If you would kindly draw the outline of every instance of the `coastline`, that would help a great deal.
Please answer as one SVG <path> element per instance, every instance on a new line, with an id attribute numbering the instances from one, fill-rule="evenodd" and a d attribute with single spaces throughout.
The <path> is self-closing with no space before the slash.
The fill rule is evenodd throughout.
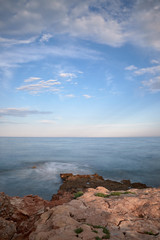
<path id="1" fill-rule="evenodd" d="M 57 240 L 82 239 L 87 240 L 102 239 L 106 238 L 111 240 L 122 239 L 134 240 L 135 239 L 159 239 L 159 235 L 160 223 L 159 224 L 160 212 L 159 208 L 160 200 L 160 188 L 148 188 L 145 184 L 139 183 L 132 183 L 128 180 L 124 180 L 117 182 L 109 180 L 105 180 L 97 174 L 89 175 L 75 175 L 69 173 L 60 175 L 63 182 L 59 189 L 58 193 L 53 195 L 51 201 L 44 200 L 38 196 L 29 195 L 24 197 L 10 197 L 0 192 L 0 239 L 7 240 Z M 80 227 L 82 232 L 76 233 Z M 94 226 L 99 226 L 99 228 L 94 228 Z"/>

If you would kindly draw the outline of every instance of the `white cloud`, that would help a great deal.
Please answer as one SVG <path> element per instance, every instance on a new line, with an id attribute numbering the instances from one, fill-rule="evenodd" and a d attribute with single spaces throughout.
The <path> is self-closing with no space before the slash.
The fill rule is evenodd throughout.
<path id="1" fill-rule="evenodd" d="M 29 115 L 45 114 L 50 114 L 51 112 L 44 111 L 32 110 L 31 110 L 27 108 L 0 108 L 0 117 L 5 116 L 23 117 L 25 117 Z"/>
<path id="2" fill-rule="evenodd" d="M 102 16 L 98 14 L 93 13 L 95 14 L 90 13 L 89 15 L 78 18 L 72 23 L 70 31 L 72 36 L 86 39 L 100 43 L 106 44 L 115 47 L 120 46 L 123 44 L 125 40 L 123 36 L 122 29 L 121 25 L 115 19 L 111 18 L 108 15 L 108 19 L 106 19 Z"/>
<path id="3" fill-rule="evenodd" d="M 10 48 L 11 47 L 5 48 L 2 52 L 1 50 L 0 67 L 4 72 L 4 68 L 16 68 L 20 66 L 25 63 L 35 62 L 44 59 L 48 57 L 66 57 L 74 59 L 75 58 L 82 59 L 86 59 L 97 60 L 102 59 L 99 52 L 79 46 L 74 47 L 66 45 L 68 46 L 63 45 L 62 47 L 50 46 L 45 46 L 47 45 L 42 46 L 38 46 L 38 44 L 35 44 L 30 47 L 25 46 L 23 47 L 19 46 Z"/>
<path id="4" fill-rule="evenodd" d="M 160 29 L 159 25 L 160 19 L 160 1 L 158 0 L 153 1 L 151 0 L 140 0 L 142 1 L 136 0 L 131 13 L 130 19 L 129 17 L 128 22 L 128 24 L 126 24 L 127 28 L 126 31 L 128 35 L 128 41 L 140 46 L 145 47 L 151 47 L 157 50 L 160 50 Z"/>
<path id="5" fill-rule="evenodd" d="M 31 77 L 29 78 L 24 80 L 24 82 L 31 82 L 36 81 L 42 79 L 38 77 Z"/>
<path id="6" fill-rule="evenodd" d="M 35 94 L 43 92 L 56 92 L 60 90 L 61 89 L 58 89 L 52 86 L 59 85 L 61 85 L 61 81 L 60 83 L 59 81 L 50 79 L 50 80 L 45 81 L 43 80 L 36 82 L 38 83 L 32 84 L 24 85 L 17 88 L 17 90 L 22 91 L 26 91 L 32 94 Z M 23 81 L 26 82 L 26 81 L 27 80 Z"/>
<path id="7" fill-rule="evenodd" d="M 75 98 L 75 95 L 73 94 L 68 94 L 66 95 L 65 96 L 65 97 L 70 98 Z"/>
<path id="8" fill-rule="evenodd" d="M 87 99 L 93 98 L 92 97 L 92 96 L 85 94 L 82 96 L 85 97 Z"/>
<path id="9" fill-rule="evenodd" d="M 133 71 L 134 76 L 141 77 L 145 76 L 145 80 L 141 81 L 142 86 L 139 88 L 144 88 L 148 90 L 150 92 L 155 93 L 160 91 L 160 65 L 152 66 L 154 67 L 138 68 L 132 65 L 128 67 L 127 66 L 126 70 L 130 70 Z M 152 60 L 151 63 L 155 63 L 158 64 L 159 62 L 155 60 Z M 127 69 L 128 68 L 130 69 Z"/>
<path id="10" fill-rule="evenodd" d="M 137 75 L 151 74 L 156 75 L 154 74 L 160 73 L 160 65 L 157 66 L 144 68 L 136 69 L 138 70 L 134 71 L 134 74 Z"/>
<path id="11" fill-rule="evenodd" d="M 137 67 L 133 65 L 129 65 L 131 66 L 128 66 L 124 69 L 127 70 L 132 71 L 137 69 Z"/>
<path id="12" fill-rule="evenodd" d="M 125 70 L 133 71 L 134 75 L 138 75 L 137 76 L 148 74 L 155 75 L 160 73 L 160 65 L 155 66 L 151 67 L 139 68 L 133 65 L 131 65 L 127 67 L 126 66 Z"/>
<path id="13" fill-rule="evenodd" d="M 50 1 L 51 0 L 46 0 L 45 6 L 43 0 L 34 0 L 25 2 L 23 1 L 20 3 L 14 3 L 10 0 L 7 0 L 11 3 L 7 5 L 5 3 L 1 3 L 2 15 L 2 22 L 0 30 L 2 34 L 19 35 L 26 34 L 35 34 L 33 35 L 41 34 L 41 32 L 48 32 L 43 34 L 40 41 L 48 41 L 52 36 L 52 34 L 69 34 L 69 35 L 85 39 L 89 39 L 100 43 L 108 44 L 112 46 L 120 46 L 124 42 L 124 38 L 122 32 L 122 27 L 120 23 L 120 7 L 121 7 L 118 0 L 116 1 L 117 5 L 114 3 L 106 4 L 100 1 L 90 1 L 86 0 L 78 1 L 70 1 L 60 0 L 57 2 L 56 0 Z M 118 15 L 118 19 L 114 18 L 114 14 Z M 123 12 L 123 16 L 126 14 Z"/>
<path id="14" fill-rule="evenodd" d="M 47 42 L 53 37 L 52 34 L 48 34 L 50 33 L 46 34 L 43 34 L 41 38 L 40 37 L 40 42 Z"/>
<path id="15" fill-rule="evenodd" d="M 28 39 L 15 39 L 9 38 L 11 39 L 7 38 L 0 37 L 0 43 L 1 45 L 10 46 L 15 45 L 28 44 L 32 43 L 36 41 L 36 37 L 32 37 Z"/>
<path id="16" fill-rule="evenodd" d="M 160 76 L 153 78 L 148 80 L 142 81 L 142 85 L 148 89 L 146 90 L 150 90 L 149 91 L 154 93 L 159 92 L 160 92 Z"/>
<path id="17" fill-rule="evenodd" d="M 152 59 L 151 62 L 153 64 L 159 64 L 160 62 L 158 60 L 154 59 Z"/>
<path id="18" fill-rule="evenodd" d="M 119 47 L 127 42 L 144 47 L 151 47 L 160 51 L 160 30 L 159 26 L 160 18 L 160 0 L 137 0 L 128 2 L 121 0 L 110 1 L 94 0 L 91 1 L 87 0 L 76 1 L 78 0 L 69 1 L 63 0 L 55 1 L 57 0 L 46 0 L 45 3 L 41 0 L 34 0 L 13 2 L 12 0 L 8 0 L 6 1 L 1 1 L 0 17 L 0 29 L 2 37 L 7 35 L 11 37 L 11 41 L 14 43 L 12 36 L 18 36 L 18 38 L 23 35 L 30 36 L 40 36 L 42 32 L 44 33 L 40 39 L 41 42 L 47 42 L 52 36 L 59 35 L 65 35 L 109 45 L 115 47 Z M 20 43 L 25 43 L 25 39 Z M 27 44 L 33 40 L 28 40 Z"/>
<path id="19" fill-rule="evenodd" d="M 76 78 L 77 76 L 73 73 L 60 73 L 59 76 L 63 78 L 68 78 L 66 77 L 72 78 Z"/>

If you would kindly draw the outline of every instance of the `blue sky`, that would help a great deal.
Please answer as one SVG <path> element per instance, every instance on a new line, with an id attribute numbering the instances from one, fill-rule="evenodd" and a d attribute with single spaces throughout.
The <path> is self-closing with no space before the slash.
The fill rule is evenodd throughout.
<path id="1" fill-rule="evenodd" d="M 57 0 L 21 0 L 17 1 L 7 0 L 0 0 L 0 90 L 0 136 L 67 137 L 113 137 L 160 136 L 160 15 L 160 0 Z"/>

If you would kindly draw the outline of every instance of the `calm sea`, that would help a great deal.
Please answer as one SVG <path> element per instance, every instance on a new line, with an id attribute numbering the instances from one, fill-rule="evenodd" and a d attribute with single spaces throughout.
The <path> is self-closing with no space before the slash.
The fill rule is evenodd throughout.
<path id="1" fill-rule="evenodd" d="M 88 174 L 98 173 L 106 179 L 118 180 L 129 179 L 135 182 L 139 181 L 145 183 L 150 186 L 156 187 L 160 186 L 160 138 L 6 138 L 0 137 L 0 192 L 4 191 L 7 194 L 11 196 L 23 196 L 29 194 L 39 195 L 45 199 L 51 199 L 52 194 L 56 193 L 61 183 L 59 175 L 61 173 Z"/>

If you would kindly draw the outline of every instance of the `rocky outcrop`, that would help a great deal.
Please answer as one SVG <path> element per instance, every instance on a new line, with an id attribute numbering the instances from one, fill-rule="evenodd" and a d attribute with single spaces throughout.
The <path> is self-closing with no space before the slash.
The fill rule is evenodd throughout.
<path id="1" fill-rule="evenodd" d="M 4 194 L 5 193 L 0 193 L 0 240 L 9 240 L 11 239 L 22 240 L 28 239 L 29 234 L 34 230 L 34 223 L 40 218 L 41 214 L 45 212 L 47 208 L 50 208 L 54 206 L 53 202 L 46 201 L 41 198 L 37 196 L 35 196 L 29 195 L 22 198 L 18 197 L 10 197 Z"/>
<path id="2" fill-rule="evenodd" d="M 148 187 L 144 184 L 137 182 L 139 183 L 133 183 L 132 184 L 130 180 L 123 180 L 120 182 L 115 181 L 111 180 L 104 180 L 102 176 L 100 176 L 96 173 L 92 175 L 74 175 L 72 173 L 68 173 L 64 174 L 60 174 L 60 176 L 63 181 L 63 182 L 59 189 L 58 193 L 52 196 L 52 200 L 54 201 L 58 201 L 57 203 L 59 204 L 67 202 L 73 198 L 75 192 L 81 191 L 85 192 L 88 188 L 95 188 L 99 186 L 105 187 L 106 188 L 111 191 L 126 190 L 130 189 L 131 188 L 136 188 L 141 189 L 146 188 Z"/>
<path id="3" fill-rule="evenodd" d="M 120 183 L 104 179 L 100 176 L 96 174 L 92 175 L 84 175 L 62 174 L 63 183 L 58 193 L 52 197 L 52 201 L 47 201 L 37 196 L 30 195 L 22 198 L 18 197 L 10 197 L 0 192 L 0 240 L 72 240 L 77 239 L 90 240 L 110 239 L 117 240 L 126 239 L 130 240 L 143 239 L 147 240 L 152 239 L 160 239 L 160 189 L 149 188 L 141 189 L 131 189 L 132 183 L 128 180 L 124 180 Z M 143 185 L 139 183 L 133 183 L 142 188 Z"/>
<path id="4" fill-rule="evenodd" d="M 128 240 L 136 240 L 141 239 L 145 240 L 156 239 L 160 239 L 160 234 L 159 236 L 160 228 L 160 189 L 145 189 L 141 190 L 137 189 L 133 189 L 127 192 L 122 191 L 118 192 L 111 192 L 103 187 L 98 187 L 95 189 L 90 189 L 82 196 L 65 204 L 55 207 L 42 214 L 39 220 L 35 224 L 35 230 L 29 235 L 29 240 L 40 240 L 44 239 L 49 240 L 74 240 L 81 239 L 85 240 L 104 239 L 119 240 L 123 239 Z"/>

